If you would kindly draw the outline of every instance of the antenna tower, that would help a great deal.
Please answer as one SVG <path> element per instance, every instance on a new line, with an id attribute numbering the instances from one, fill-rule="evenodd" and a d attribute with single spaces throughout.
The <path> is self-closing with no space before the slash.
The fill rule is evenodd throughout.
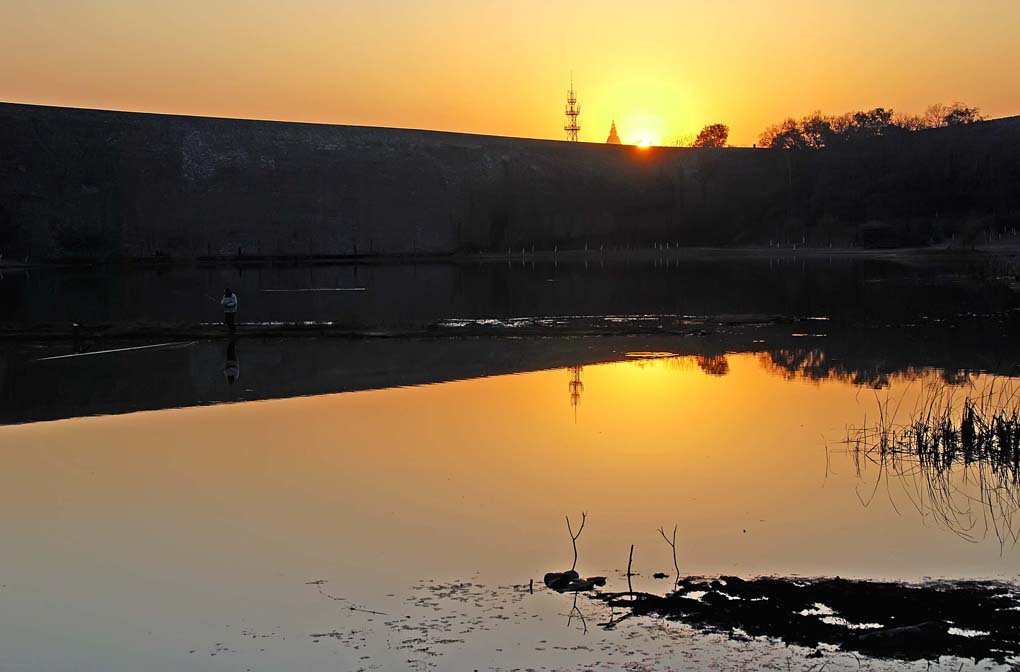
<path id="1" fill-rule="evenodd" d="M 567 133 L 568 141 L 574 142 L 578 142 L 578 133 L 580 129 L 578 122 L 578 117 L 581 112 L 580 106 L 577 104 L 577 100 L 573 85 L 572 74 L 571 77 L 571 82 L 567 97 L 566 112 L 566 122 L 564 129 Z"/>

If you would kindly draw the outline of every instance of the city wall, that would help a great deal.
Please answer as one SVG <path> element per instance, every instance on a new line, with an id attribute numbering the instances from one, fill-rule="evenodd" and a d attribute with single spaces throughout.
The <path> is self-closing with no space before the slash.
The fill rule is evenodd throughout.
<path id="1" fill-rule="evenodd" d="M 0 251 L 6 259 L 209 258 L 398 255 L 642 247 L 660 244 L 705 245 L 767 244 L 771 240 L 847 241 L 864 224 L 927 229 L 977 221 L 983 226 L 1009 225 L 1020 210 L 1020 124 L 1012 120 L 884 138 L 839 150 L 795 152 L 747 148 L 706 149 L 629 147 L 394 129 L 191 117 L 0 104 Z"/>

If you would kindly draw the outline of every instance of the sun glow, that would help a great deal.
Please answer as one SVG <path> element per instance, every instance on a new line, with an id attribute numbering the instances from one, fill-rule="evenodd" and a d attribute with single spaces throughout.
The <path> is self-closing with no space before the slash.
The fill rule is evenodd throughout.
<path id="1" fill-rule="evenodd" d="M 1020 2 L 1001 0 L 971 3 L 906 0 L 899 2 L 778 2 L 686 3 L 652 0 L 639 12 L 620 12 L 610 0 L 595 0 L 579 13 L 573 4 L 520 0 L 509 13 L 503 3 L 450 0 L 390 3 L 295 0 L 288 3 L 184 0 L 166 4 L 156 17 L 151 3 L 123 0 L 0 2 L 0 100 L 186 114 L 428 129 L 563 140 L 562 106 L 572 71 L 581 109 L 581 141 L 604 143 L 614 119 L 622 142 L 632 142 L 640 129 L 649 145 L 670 144 L 715 122 L 730 125 L 732 145 L 752 145 L 767 126 L 819 110 L 829 115 L 884 105 L 905 113 L 921 113 L 933 102 L 960 99 L 992 117 L 1016 114 L 1020 104 L 1013 64 L 1020 62 L 1020 43 L 1013 34 L 1020 23 Z M 700 26 L 684 33 L 682 49 L 678 47 L 677 25 Z"/>
<path id="2" fill-rule="evenodd" d="M 648 131 L 641 131 L 634 135 L 630 143 L 628 143 L 638 147 L 645 148 L 660 145 L 660 138 L 655 133 Z"/>

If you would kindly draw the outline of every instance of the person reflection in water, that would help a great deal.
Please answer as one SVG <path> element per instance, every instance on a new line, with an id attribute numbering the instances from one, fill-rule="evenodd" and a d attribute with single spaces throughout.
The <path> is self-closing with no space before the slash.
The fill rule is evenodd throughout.
<path id="1" fill-rule="evenodd" d="M 234 332 L 235 328 L 235 321 L 238 305 L 237 295 L 233 293 L 230 288 L 225 288 L 223 296 L 220 302 L 224 309 L 224 323 L 230 332 Z"/>
<path id="2" fill-rule="evenodd" d="M 233 385 L 239 377 L 239 362 L 236 351 L 236 343 L 234 339 L 231 339 L 227 347 L 226 356 L 223 372 L 226 379 L 229 385 Z"/>

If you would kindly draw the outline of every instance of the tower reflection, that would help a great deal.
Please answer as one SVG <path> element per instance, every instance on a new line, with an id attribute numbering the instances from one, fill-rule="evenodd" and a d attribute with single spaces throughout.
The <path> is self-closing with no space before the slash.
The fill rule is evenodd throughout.
<path id="1" fill-rule="evenodd" d="M 584 390 L 584 386 L 581 378 L 583 366 L 577 365 L 570 367 L 571 379 L 568 385 L 570 396 L 570 404 L 573 409 L 575 425 L 577 420 L 577 409 L 580 403 L 581 397 Z"/>

